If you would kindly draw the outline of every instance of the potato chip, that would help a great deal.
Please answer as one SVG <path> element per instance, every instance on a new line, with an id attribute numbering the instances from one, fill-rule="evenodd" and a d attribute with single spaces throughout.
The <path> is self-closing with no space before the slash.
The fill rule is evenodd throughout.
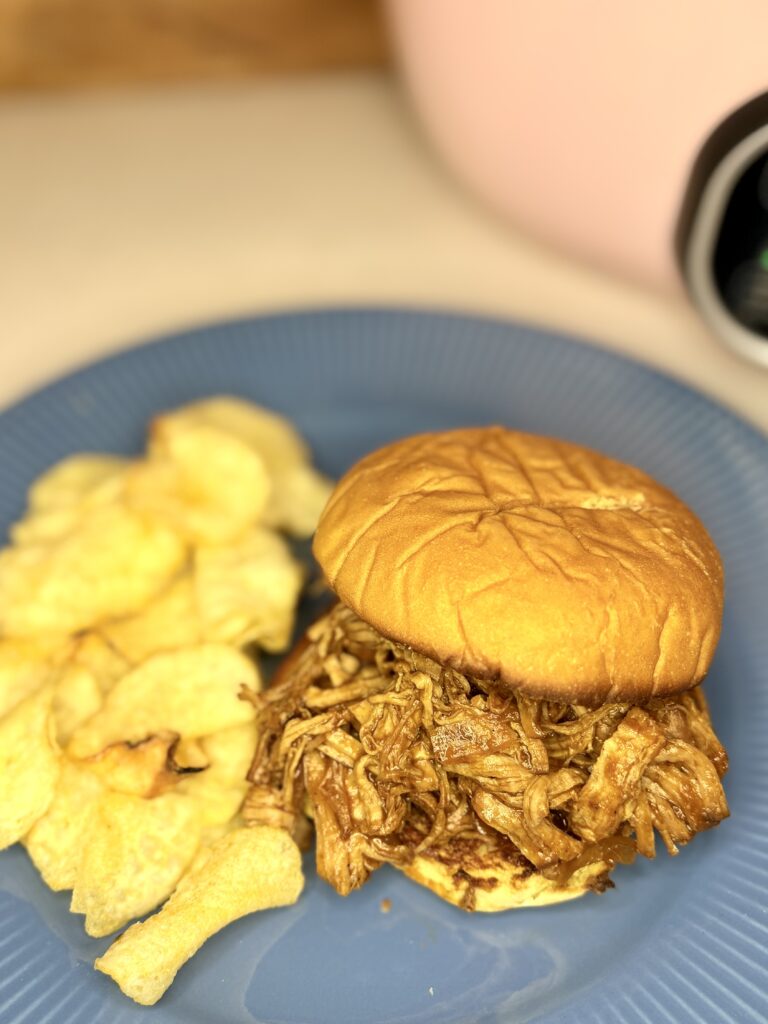
<path id="1" fill-rule="evenodd" d="M 320 513 L 330 493 L 332 483 L 309 465 L 309 451 L 304 441 L 289 421 L 275 412 L 238 398 L 219 396 L 187 405 L 157 418 L 153 426 L 150 442 L 150 452 L 155 451 L 157 439 L 168 426 L 181 430 L 203 425 L 214 428 L 242 441 L 262 458 L 272 482 L 272 491 L 262 518 L 263 524 L 285 530 L 297 536 L 308 537 L 314 530 Z"/>
<path id="2" fill-rule="evenodd" d="M 30 857 L 48 886 L 55 891 L 73 888 L 81 855 L 86 842 L 88 828 L 95 804 L 106 790 L 104 782 L 88 768 L 65 757 L 62 761 L 61 772 L 53 799 L 47 811 L 34 824 L 23 841 Z"/>
<path id="3" fill-rule="evenodd" d="M 208 767 L 209 760 L 204 751 L 200 738 L 183 738 L 182 736 L 179 740 L 173 753 L 174 760 L 181 768 L 188 769 L 200 769 Z"/>
<path id="4" fill-rule="evenodd" d="M 183 886 L 190 873 L 198 869 L 209 857 L 211 847 L 223 836 L 243 827 L 243 822 L 240 816 L 236 816 L 221 824 L 204 827 L 201 833 L 201 844 L 188 870 L 182 878 L 179 884 Z"/>
<path id="5" fill-rule="evenodd" d="M 36 692 L 51 679 L 53 671 L 50 660 L 50 654 L 33 641 L 4 639 L 0 641 L 0 718 L 27 697 Z"/>
<path id="6" fill-rule="evenodd" d="M 104 696 L 111 688 L 116 680 L 126 673 L 129 667 L 127 661 L 98 633 L 87 633 L 69 641 L 65 656 L 61 657 L 54 688 L 53 713 L 57 741 L 62 745 L 66 745 L 74 732 L 101 708 Z"/>
<path id="7" fill-rule="evenodd" d="M 320 516 L 333 489 L 333 483 L 309 464 L 302 464 L 285 469 L 275 481 L 273 495 L 263 518 L 263 524 L 282 529 L 296 537 L 304 538 L 309 537 L 314 533 Z"/>
<path id="8" fill-rule="evenodd" d="M 170 422 L 161 424 L 153 434 L 154 440 L 151 458 L 135 466 L 128 476 L 127 497 L 132 507 L 174 529 L 192 543 L 213 543 L 231 541 L 258 520 L 269 497 L 271 483 L 261 457 L 241 441 L 211 427 L 199 426 L 180 428 Z"/>
<path id="9" fill-rule="evenodd" d="M 195 738 L 254 719 L 253 706 L 237 697 L 242 686 L 259 689 L 260 681 L 256 665 L 242 653 L 224 645 L 204 644 L 195 647 L 154 655 L 118 681 L 108 695 L 102 709 L 73 734 L 68 750 L 71 756 L 84 757 L 98 752 L 109 744 L 123 740 L 135 742 L 164 730 L 175 732 L 186 738 Z"/>
<path id="10" fill-rule="evenodd" d="M 175 748 L 179 738 L 177 733 L 163 732 L 136 743 L 120 742 L 111 744 L 98 753 L 84 759 L 83 763 L 113 791 L 139 796 L 153 797 L 175 786 L 185 774 L 174 759 Z"/>
<path id="11" fill-rule="evenodd" d="M 128 459 L 110 455 L 81 453 L 64 459 L 54 465 L 34 482 L 28 493 L 28 506 L 33 512 L 80 505 L 84 502 L 105 503 L 113 500 L 120 495 L 120 486 L 125 470 L 131 464 Z"/>
<path id="12" fill-rule="evenodd" d="M 12 543 L 17 546 L 31 546 L 49 544 L 58 540 L 76 529 L 80 518 L 79 510 L 75 507 L 66 507 L 28 513 L 20 520 L 12 524 L 9 530 L 9 536 Z"/>
<path id="13" fill-rule="evenodd" d="M 150 799 L 119 793 L 107 793 L 100 798 L 95 806 L 86 844 L 78 865 L 70 910 L 85 914 L 85 929 L 90 936 L 98 937 L 110 934 L 129 921 L 150 911 L 167 898 L 192 860 L 199 845 L 200 831 L 194 802 L 176 793 L 169 793 Z"/>
<path id="14" fill-rule="evenodd" d="M 64 757 L 54 797 L 46 813 L 36 821 L 23 841 L 32 860 L 48 886 L 57 891 L 74 887 L 77 869 L 96 801 L 109 790 L 147 797 L 157 795 L 184 777 L 174 766 L 174 746 L 178 738 L 173 733 L 154 737 L 133 747 L 125 743 L 115 744 L 89 759 L 77 761 Z M 200 755 L 205 756 L 201 746 Z"/>
<path id="15" fill-rule="evenodd" d="M 180 967 L 215 933 L 236 919 L 259 910 L 295 903 L 304 887 L 299 849 L 285 830 L 263 826 L 237 829 L 215 841 L 196 870 L 186 876 L 163 908 L 154 916 L 129 928 L 95 963 L 96 968 L 114 979 L 126 995 L 144 1005 L 153 1005 L 168 988 Z"/>
<path id="16" fill-rule="evenodd" d="M 0 630 L 7 636 L 31 637 L 54 633 L 72 633 L 91 627 L 106 618 L 133 613 L 163 587 L 179 569 L 186 553 L 184 545 L 172 532 L 157 524 L 149 524 L 117 504 L 92 509 L 69 533 L 46 544 L 8 548 L 0 553 Z"/>
<path id="17" fill-rule="evenodd" d="M 54 688 L 52 710 L 56 739 L 59 744 L 65 745 L 76 730 L 99 710 L 103 702 L 102 691 L 93 673 L 83 666 L 75 664 L 71 664 L 62 669 Z"/>
<path id="18" fill-rule="evenodd" d="M 250 721 L 243 724 L 220 730 L 201 739 L 200 744 L 211 770 L 227 780 L 234 782 L 244 782 L 252 761 L 258 734 L 256 722 Z"/>
<path id="19" fill-rule="evenodd" d="M 294 559 L 287 543 L 277 534 L 264 528 L 253 528 L 242 539 L 227 545 L 203 546 L 196 549 L 194 557 L 194 577 L 197 609 L 205 640 L 230 644 L 241 646 L 254 641 L 269 651 L 283 650 L 289 644 L 294 622 L 295 610 L 304 575 L 303 567 Z"/>
<path id="20" fill-rule="evenodd" d="M 179 782 L 178 790 L 195 801 L 198 817 L 201 824 L 205 828 L 223 825 L 235 818 L 239 813 L 248 789 L 247 785 L 227 781 L 207 768 L 200 772 L 186 777 Z"/>
<path id="21" fill-rule="evenodd" d="M 199 820 L 203 828 L 209 829 L 224 826 L 238 818 L 249 787 L 242 783 L 228 782 L 215 773 L 210 773 L 207 769 L 197 774 L 186 777 L 179 783 L 179 790 L 194 800 L 197 804 Z"/>
<path id="22" fill-rule="evenodd" d="M 152 456 L 162 444 L 163 431 L 169 427 L 181 431 L 200 426 L 210 427 L 238 439 L 259 454 L 272 478 L 288 467 L 305 463 L 309 457 L 308 448 L 289 420 L 272 411 L 240 398 L 229 396 L 214 396 L 181 407 L 161 415 L 154 420 L 150 430 L 149 451 Z"/>
<path id="23" fill-rule="evenodd" d="M 200 643 L 203 639 L 198 618 L 192 572 L 184 572 L 144 608 L 133 616 L 106 623 L 101 630 L 104 637 L 132 664 L 139 664 L 150 656 L 159 652 Z"/>
<path id="24" fill-rule="evenodd" d="M 69 666 L 76 666 L 86 670 L 93 678 L 102 694 L 108 693 L 116 682 L 130 670 L 130 664 L 117 648 L 100 631 L 81 634 L 70 641 L 66 654 L 62 661 L 62 671 Z"/>
<path id="25" fill-rule="evenodd" d="M 53 738 L 50 712 L 52 695 L 51 688 L 47 686 L 22 701 L 8 714 L 0 720 L 0 850 L 18 841 L 45 812 L 53 799 L 60 770 L 60 755 Z"/>
<path id="26" fill-rule="evenodd" d="M 273 652 L 288 645 L 304 573 L 275 528 L 308 537 L 327 498 L 331 484 L 310 465 L 307 446 L 285 418 L 240 399 L 214 398 L 162 415 L 152 423 L 147 456 L 138 460 L 91 454 L 71 456 L 44 473 L 30 489 L 26 514 L 11 530 L 12 547 L 0 552 L 0 848 L 21 839 L 44 880 L 54 890 L 72 888 L 71 911 L 84 914 L 88 934 L 105 936 L 171 897 L 161 913 L 113 945 L 98 965 L 138 1001 L 155 1002 L 180 966 L 215 931 L 251 910 L 295 902 L 303 884 L 298 850 L 286 832 L 268 827 L 245 829 L 240 814 L 257 735 L 256 712 L 240 691 L 260 689 L 259 669 L 239 648 L 253 644 Z"/>
<path id="27" fill-rule="evenodd" d="M 115 457 L 98 455 L 77 455 L 66 459 L 51 468 L 33 484 L 28 496 L 28 510 L 22 520 L 12 526 L 10 533 L 13 542 L 20 545 L 50 542 L 71 532 L 89 509 L 117 501 L 121 494 L 124 476 L 129 461 Z"/>
<path id="28" fill-rule="evenodd" d="M 179 783 L 179 791 L 188 795 L 198 802 L 200 819 L 204 827 L 209 828 L 224 825 L 238 814 L 249 787 L 246 777 L 253 755 L 257 735 L 255 722 L 248 722 L 241 725 L 221 730 L 213 735 L 202 738 L 200 745 L 208 767 L 203 771 L 185 776 Z"/>

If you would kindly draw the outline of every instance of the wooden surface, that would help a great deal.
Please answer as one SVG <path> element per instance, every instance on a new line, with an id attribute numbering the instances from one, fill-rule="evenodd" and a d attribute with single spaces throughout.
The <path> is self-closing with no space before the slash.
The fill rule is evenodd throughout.
<path id="1" fill-rule="evenodd" d="M 224 79 L 271 73 L 382 66 L 387 60 L 387 38 L 376 0 L 0 0 L 0 89 L 15 90 L 142 82 Z"/>

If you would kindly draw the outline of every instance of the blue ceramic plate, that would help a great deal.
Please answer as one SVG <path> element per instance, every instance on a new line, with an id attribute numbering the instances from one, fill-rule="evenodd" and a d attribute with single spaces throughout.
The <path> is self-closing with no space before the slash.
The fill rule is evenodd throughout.
<path id="1" fill-rule="evenodd" d="M 158 1007 L 140 1010 L 89 965 L 109 942 L 85 937 L 80 917 L 67 913 L 68 896 L 47 891 L 20 847 L 0 855 L 0 1022 L 54 1024 L 312 1022 L 363 1024 L 370 1022 L 634 1022 L 767 1021 L 766 955 L 768 939 L 768 645 L 765 584 L 768 574 L 768 444 L 730 414 L 679 384 L 606 352 L 514 324 L 412 312 L 352 311 L 280 316 L 210 327 L 143 346 L 86 368 L 30 396 L 0 417 L 0 523 L 20 515 L 26 487 L 49 464 L 75 450 L 138 451 L 146 421 L 154 412 L 213 392 L 239 393 L 290 415 L 310 440 L 320 466 L 336 475 L 370 448 L 411 432 L 496 421 L 585 443 L 641 466 L 669 485 L 698 511 L 724 554 L 728 595 L 722 641 L 707 686 L 716 726 L 733 759 L 726 786 L 733 817 L 673 858 L 665 856 L 616 872 L 617 889 L 557 907 L 474 917 L 451 907 L 389 869 L 381 869 L 364 889 L 343 900 L 317 879 L 308 860 L 308 886 L 298 905 L 242 920 L 212 939 L 184 969 Z"/>

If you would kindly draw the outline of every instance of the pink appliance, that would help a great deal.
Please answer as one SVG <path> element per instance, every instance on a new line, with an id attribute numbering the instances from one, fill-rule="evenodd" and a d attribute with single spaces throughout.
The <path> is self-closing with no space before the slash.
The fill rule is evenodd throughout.
<path id="1" fill-rule="evenodd" d="M 518 225 L 591 262 L 669 290 L 685 285 L 701 313 L 719 335 L 745 355 L 768 365 L 768 4 L 763 0 L 673 0 L 619 3 L 614 0 L 559 0 L 555 3 L 500 0 L 387 0 L 396 47 L 408 88 L 434 142 L 460 176 Z"/>

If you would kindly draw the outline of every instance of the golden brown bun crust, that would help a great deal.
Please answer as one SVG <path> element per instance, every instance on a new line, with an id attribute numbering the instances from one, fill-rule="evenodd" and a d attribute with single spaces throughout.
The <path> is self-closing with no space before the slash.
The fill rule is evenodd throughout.
<path id="1" fill-rule="evenodd" d="M 599 862 L 583 867 L 576 871 L 565 885 L 557 885 L 536 872 L 529 875 L 512 865 L 502 867 L 497 863 L 492 863 L 485 869 L 465 869 L 457 872 L 456 866 L 447 865 L 421 854 L 408 866 L 400 869 L 412 880 L 428 888 L 441 898 L 455 905 L 480 912 L 495 912 L 518 908 L 542 906 L 567 901 L 584 895 L 590 887 L 606 870 L 606 864 Z"/>
<path id="2" fill-rule="evenodd" d="M 574 444 L 495 426 L 421 435 L 397 442 L 368 455 L 342 478 L 322 515 L 313 549 L 328 581 L 341 600 L 384 635 L 470 675 L 498 679 L 533 697 L 587 705 L 624 699 L 635 703 L 690 688 L 707 672 L 719 635 L 723 597 L 723 574 L 718 552 L 703 526 L 687 506 L 644 472 Z"/>

